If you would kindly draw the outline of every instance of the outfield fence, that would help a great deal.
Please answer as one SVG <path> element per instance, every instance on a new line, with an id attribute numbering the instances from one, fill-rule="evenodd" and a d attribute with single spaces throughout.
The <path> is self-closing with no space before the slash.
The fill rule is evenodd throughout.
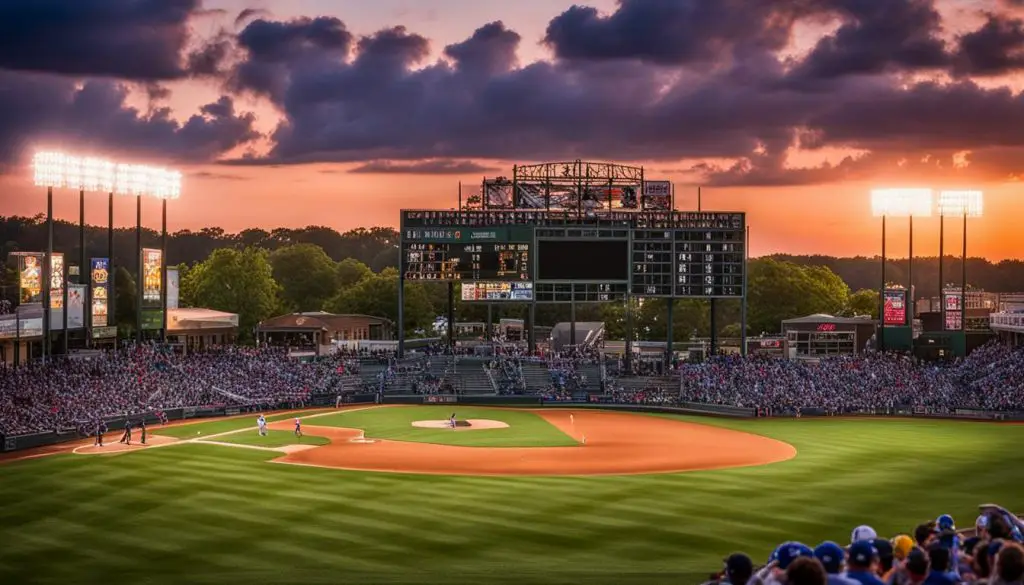
<path id="1" fill-rule="evenodd" d="M 394 395 L 371 393 L 355 393 L 342 396 L 314 395 L 305 402 L 289 401 L 240 406 L 214 405 L 167 409 L 163 411 L 168 421 L 198 418 L 233 416 L 253 412 L 266 412 L 314 407 L 336 406 L 344 404 L 458 404 L 470 406 L 491 406 L 563 408 L 677 414 L 738 418 L 777 417 L 877 417 L 974 420 L 979 421 L 1024 421 L 1024 411 L 1001 412 L 961 409 L 950 412 L 930 412 L 912 408 L 896 407 L 837 413 L 811 408 L 780 412 L 763 409 L 685 402 L 666 404 L 641 404 L 606 402 L 605 395 L 591 395 L 591 401 L 547 400 L 540 396 L 520 395 L 465 395 L 443 394 L 419 395 Z M 94 429 L 66 428 L 49 432 L 0 436 L 0 448 L 6 452 L 53 445 L 90 436 Z M 122 430 L 127 420 L 137 424 L 144 419 L 149 426 L 161 422 L 154 412 L 126 417 L 114 417 L 105 419 L 108 432 Z"/>

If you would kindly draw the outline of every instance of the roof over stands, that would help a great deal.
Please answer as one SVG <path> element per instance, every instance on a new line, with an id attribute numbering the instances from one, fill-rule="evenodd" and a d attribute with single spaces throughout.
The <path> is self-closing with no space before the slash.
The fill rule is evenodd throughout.
<path id="1" fill-rule="evenodd" d="M 870 324 L 874 322 L 869 316 L 845 317 L 838 317 L 831 315 L 822 313 L 818 313 L 802 317 L 783 320 L 783 324 L 817 324 L 822 323 L 845 324 Z"/>
<path id="2" fill-rule="evenodd" d="M 258 330 L 263 332 L 280 331 L 310 332 L 319 331 L 330 331 L 338 329 L 355 319 L 365 320 L 384 325 L 390 325 L 391 321 L 386 318 L 360 314 L 333 314 L 320 311 L 316 312 L 295 313 L 278 316 L 259 323 Z"/>
<path id="3" fill-rule="evenodd" d="M 177 308 L 168 310 L 168 332 L 197 330 L 202 329 L 213 329 L 238 328 L 239 318 L 237 314 L 201 308 Z"/>

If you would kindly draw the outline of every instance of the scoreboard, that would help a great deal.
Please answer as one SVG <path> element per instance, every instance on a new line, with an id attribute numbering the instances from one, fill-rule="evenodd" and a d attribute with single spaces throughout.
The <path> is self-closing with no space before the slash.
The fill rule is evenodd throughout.
<path id="1" fill-rule="evenodd" d="M 612 212 L 583 217 L 571 211 L 404 211 L 402 217 L 401 268 L 403 277 L 410 280 L 463 281 L 464 300 L 535 300 L 539 302 L 601 302 L 622 300 L 630 296 L 673 298 L 741 298 L 745 296 L 746 248 L 745 214 L 736 212 Z M 527 283 L 531 286 L 505 287 L 507 282 Z"/>

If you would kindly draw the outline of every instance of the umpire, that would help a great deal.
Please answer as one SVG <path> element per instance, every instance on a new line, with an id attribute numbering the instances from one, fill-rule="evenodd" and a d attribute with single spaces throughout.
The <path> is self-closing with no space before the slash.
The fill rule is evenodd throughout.
<path id="1" fill-rule="evenodd" d="M 145 421 L 143 418 L 140 422 L 141 444 L 144 445 L 146 444 L 147 431 Z"/>

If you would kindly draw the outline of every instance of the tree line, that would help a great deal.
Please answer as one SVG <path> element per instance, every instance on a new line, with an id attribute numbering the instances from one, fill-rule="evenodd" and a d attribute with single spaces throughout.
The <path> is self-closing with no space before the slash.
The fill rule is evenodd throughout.
<path id="1" fill-rule="evenodd" d="M 282 313 L 320 311 L 369 314 L 397 321 L 398 233 L 392 228 L 362 228 L 342 233 L 320 225 L 297 229 L 248 229 L 233 235 L 216 228 L 177 231 L 168 235 L 168 264 L 180 266 L 182 306 L 205 307 L 239 314 L 241 335 L 248 336 L 257 322 Z M 783 319 L 815 313 L 877 316 L 881 270 L 879 258 L 775 255 L 751 260 L 748 269 L 748 335 L 779 332 Z M 577 321 L 605 321 L 610 337 L 622 339 L 630 310 L 637 339 L 664 340 L 666 333 L 666 299 L 647 299 L 630 303 L 580 304 L 576 309 Z M 8 262 L 0 283 L 4 298 L 17 297 L 17 274 L 9 252 L 45 250 L 46 241 L 45 221 L 40 216 L 0 218 L 0 242 Z M 120 326 L 130 331 L 135 316 L 135 229 L 115 229 L 116 318 Z M 442 283 L 406 282 L 404 324 L 407 335 L 428 331 L 436 316 L 445 314 L 448 287 Z M 1017 291 L 1024 283 L 1024 261 L 991 263 L 983 259 L 968 258 L 969 285 L 997 292 Z M 672 333 L 678 340 L 711 334 L 710 303 L 697 300 L 676 300 Z M 54 222 L 54 250 L 67 254 L 69 264 L 76 264 L 80 255 L 77 223 Z M 938 290 L 938 259 L 919 258 L 914 260 L 914 280 L 920 298 Z M 715 324 L 719 335 L 739 335 L 740 301 L 717 301 Z M 540 304 L 537 308 L 537 324 L 548 325 L 571 319 L 569 305 Z M 86 235 L 88 256 L 107 256 L 107 231 L 104 227 L 87 226 Z M 456 320 L 481 322 L 487 317 L 485 304 L 462 302 L 456 290 Z M 526 318 L 526 304 L 493 304 L 493 318 Z M 907 260 L 888 260 L 885 274 L 888 282 L 906 284 Z M 946 281 L 958 282 L 961 262 L 951 257 L 944 260 Z M 159 247 L 161 238 L 154 230 L 143 230 L 143 247 Z"/>

